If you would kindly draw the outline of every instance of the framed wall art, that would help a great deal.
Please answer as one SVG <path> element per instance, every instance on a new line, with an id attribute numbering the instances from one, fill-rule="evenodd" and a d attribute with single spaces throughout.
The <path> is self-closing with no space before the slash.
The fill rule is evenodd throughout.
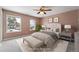
<path id="1" fill-rule="evenodd" d="M 55 17 L 53 21 L 54 22 L 58 22 L 58 17 Z"/>
<path id="2" fill-rule="evenodd" d="M 50 18 L 49 17 L 48 22 L 52 23 L 50 22 L 53 22 L 53 20 L 54 19 Z"/>

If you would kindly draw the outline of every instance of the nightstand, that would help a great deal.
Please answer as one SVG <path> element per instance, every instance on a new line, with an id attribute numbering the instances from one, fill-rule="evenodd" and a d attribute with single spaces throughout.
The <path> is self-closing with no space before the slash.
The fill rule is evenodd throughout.
<path id="1" fill-rule="evenodd" d="M 70 41 L 74 41 L 73 38 L 73 33 L 72 32 L 68 32 L 62 31 L 64 32 L 61 32 L 59 36 L 61 37 L 59 38 L 65 40 Z"/>

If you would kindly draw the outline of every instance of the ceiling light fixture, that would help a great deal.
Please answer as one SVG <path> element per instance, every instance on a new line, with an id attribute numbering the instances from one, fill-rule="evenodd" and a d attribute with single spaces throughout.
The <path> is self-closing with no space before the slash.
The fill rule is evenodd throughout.
<path id="1" fill-rule="evenodd" d="M 40 12 L 41 15 L 45 14 L 43 13 L 45 12 Z"/>
<path id="2" fill-rule="evenodd" d="M 34 11 L 38 11 L 37 14 L 46 14 L 46 11 L 52 11 L 52 9 L 49 9 L 44 6 L 41 6 L 40 9 L 33 9 Z"/>

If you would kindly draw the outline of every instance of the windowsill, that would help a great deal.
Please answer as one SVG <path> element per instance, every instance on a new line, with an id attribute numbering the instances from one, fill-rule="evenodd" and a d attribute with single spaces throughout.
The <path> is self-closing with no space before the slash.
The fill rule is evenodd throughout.
<path id="1" fill-rule="evenodd" d="M 11 32 L 9 29 L 6 33 L 10 33 L 21 32 L 21 30 L 14 30 L 14 28 Z"/>

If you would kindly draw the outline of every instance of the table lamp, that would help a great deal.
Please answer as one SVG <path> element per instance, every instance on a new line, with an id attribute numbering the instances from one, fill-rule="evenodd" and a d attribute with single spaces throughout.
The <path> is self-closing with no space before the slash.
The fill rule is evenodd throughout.
<path id="1" fill-rule="evenodd" d="M 67 33 L 68 32 L 69 32 L 71 28 L 71 25 L 64 25 L 64 27 Z"/>

